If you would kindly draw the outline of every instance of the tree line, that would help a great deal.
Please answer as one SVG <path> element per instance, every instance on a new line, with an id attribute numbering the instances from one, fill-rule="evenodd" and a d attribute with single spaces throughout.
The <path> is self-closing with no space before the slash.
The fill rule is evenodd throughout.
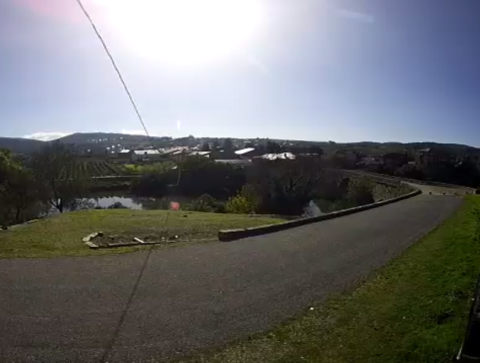
<path id="1" fill-rule="evenodd" d="M 191 156 L 175 164 L 166 164 L 159 168 L 143 168 L 141 176 L 130 185 L 130 192 L 140 197 L 163 197 L 171 195 L 187 197 L 193 200 L 189 207 L 193 210 L 232 213 L 258 213 L 297 216 L 302 214 L 306 205 L 313 201 L 322 206 L 323 211 L 354 206 L 374 202 L 373 193 L 374 185 L 365 181 L 351 180 L 329 168 L 321 151 L 310 147 L 303 153 L 298 153 L 295 160 L 270 160 L 258 159 L 249 166 L 243 167 L 215 162 L 208 158 Z M 87 176 L 78 179 L 78 172 L 74 175 L 70 173 L 77 168 L 80 161 L 74 149 L 62 143 L 49 143 L 39 151 L 26 158 L 20 158 L 5 150 L 0 150 L 0 225 L 7 225 L 22 222 L 52 210 L 62 212 L 75 209 L 92 188 L 92 183 Z M 277 146 L 270 145 L 270 150 L 274 151 Z"/>
<path id="2" fill-rule="evenodd" d="M 163 197 L 169 195 L 180 195 L 190 197 L 195 200 L 189 208 L 193 210 L 238 213 L 260 213 L 297 216 L 302 214 L 306 205 L 313 200 L 332 205 L 352 206 L 373 202 L 373 184 L 354 182 L 338 173 L 323 167 L 322 158 L 318 156 L 298 157 L 294 160 L 257 160 L 250 166 L 243 167 L 215 162 L 204 157 L 190 157 L 178 164 L 178 168 L 164 172 L 154 172 L 146 174 L 133 183 L 132 192 L 138 196 Z"/>

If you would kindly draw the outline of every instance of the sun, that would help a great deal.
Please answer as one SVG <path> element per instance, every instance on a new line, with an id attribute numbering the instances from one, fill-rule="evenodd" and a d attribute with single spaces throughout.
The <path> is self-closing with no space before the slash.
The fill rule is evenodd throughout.
<path id="1" fill-rule="evenodd" d="M 104 8 L 106 17 L 116 33 L 134 52 L 162 61 L 178 65 L 187 64 L 202 64 L 215 62 L 231 55 L 246 45 L 255 35 L 261 27 L 263 18 L 263 10 L 259 0 L 96 0 Z"/>

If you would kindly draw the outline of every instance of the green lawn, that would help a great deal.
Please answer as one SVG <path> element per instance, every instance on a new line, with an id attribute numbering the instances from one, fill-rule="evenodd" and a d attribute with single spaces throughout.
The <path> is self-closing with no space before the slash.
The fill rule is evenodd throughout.
<path id="1" fill-rule="evenodd" d="M 146 247 L 129 247 L 95 250 L 91 250 L 82 243 L 82 238 L 93 232 L 101 231 L 108 235 L 121 235 L 133 237 L 141 237 L 147 235 L 165 235 L 166 211 L 100 210 L 91 210 L 68 213 L 45 219 L 7 231 L 0 231 L 0 258 L 25 257 L 49 257 L 67 255 L 96 255 L 110 253 L 119 253 L 130 252 Z M 171 211 L 168 222 L 168 235 L 179 235 L 179 241 L 171 245 L 203 242 L 215 240 L 219 229 L 238 228 L 256 226 L 281 222 L 281 219 L 264 216 L 255 216 L 228 214 L 219 214 L 195 212 Z"/>
<path id="2" fill-rule="evenodd" d="M 453 356 L 457 353 L 465 332 L 468 313 L 475 284 L 480 268 L 479 214 L 475 210 L 480 207 L 480 197 L 471 196 L 467 198 L 457 214 L 428 235 L 354 291 L 331 298 L 327 303 L 306 312 L 270 332 L 253 337 L 246 341 L 235 343 L 221 350 L 207 353 L 182 362 L 224 363 L 255 362 L 298 363 L 313 362 L 336 363 L 358 363 L 451 362 Z"/>

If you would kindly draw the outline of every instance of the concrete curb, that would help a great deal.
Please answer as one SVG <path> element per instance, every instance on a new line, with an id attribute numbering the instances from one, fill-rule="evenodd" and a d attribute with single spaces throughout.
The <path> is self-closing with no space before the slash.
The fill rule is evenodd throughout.
<path id="1" fill-rule="evenodd" d="M 412 192 L 398 197 L 370 204 L 352 208 L 337 211 L 325 214 L 315 217 L 299 219 L 278 224 L 255 227 L 243 229 L 220 230 L 218 234 L 218 239 L 223 242 L 228 242 L 249 237 L 271 233 L 289 229 L 309 224 L 331 219 L 352 214 L 382 206 L 409 198 L 421 194 L 421 190 L 416 190 Z"/>

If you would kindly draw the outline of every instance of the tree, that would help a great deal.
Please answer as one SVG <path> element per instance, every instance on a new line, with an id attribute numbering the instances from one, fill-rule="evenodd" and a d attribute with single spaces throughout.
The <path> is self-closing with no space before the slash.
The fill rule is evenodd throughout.
<path id="1" fill-rule="evenodd" d="M 382 156 L 383 162 L 386 166 L 389 166 L 397 168 L 401 167 L 404 165 L 408 163 L 408 155 L 404 153 L 394 152 L 390 152 L 388 153 L 387 153 Z"/>
<path id="2" fill-rule="evenodd" d="M 244 144 L 244 148 L 255 148 L 255 146 L 253 142 L 247 142 Z"/>
<path id="3" fill-rule="evenodd" d="M 77 199 L 82 197 L 86 189 L 86 185 L 87 181 L 74 177 L 73 173 L 78 165 L 77 158 L 72 149 L 58 142 L 55 142 L 44 147 L 32 157 L 32 166 L 36 179 L 43 191 L 44 198 L 51 206 L 55 208 L 61 213 L 75 204 Z"/>
<path id="4" fill-rule="evenodd" d="M 308 147 L 308 153 L 311 155 L 321 157 L 324 153 L 323 149 L 319 146 L 315 145 L 312 145 Z"/>
<path id="5" fill-rule="evenodd" d="M 271 141 L 267 141 L 266 148 L 267 153 L 273 153 L 275 154 L 280 153 L 283 151 L 281 145 L 276 142 Z"/>
<path id="6" fill-rule="evenodd" d="M 422 170 L 419 169 L 416 165 L 406 164 L 399 168 L 395 171 L 395 175 L 401 177 L 422 180 L 424 177 Z"/>
<path id="7" fill-rule="evenodd" d="M 201 147 L 201 151 L 208 151 L 212 150 L 210 148 L 210 146 L 208 142 L 205 142 Z"/>
<path id="8" fill-rule="evenodd" d="M 24 214 L 27 210 L 35 205 L 39 200 L 39 195 L 33 175 L 28 170 L 22 169 L 13 171 L 8 180 L 4 185 L 2 194 L 0 191 L 1 204 L 8 206 L 12 220 L 17 223 L 22 222 L 25 218 Z"/>
<path id="9" fill-rule="evenodd" d="M 214 140 L 212 144 L 211 150 L 214 151 L 214 150 L 218 150 L 220 148 L 220 144 L 218 140 Z"/>
<path id="10" fill-rule="evenodd" d="M 18 169 L 22 168 L 20 164 L 14 160 L 12 153 L 8 150 L 0 149 L 0 184 L 3 184 L 8 178 L 12 170 Z"/>
<path id="11" fill-rule="evenodd" d="M 226 151 L 232 151 L 233 149 L 233 143 L 231 139 L 230 138 L 226 138 L 224 141 L 223 145 L 223 149 Z"/>
<path id="12" fill-rule="evenodd" d="M 259 212 L 282 214 L 285 215 L 297 215 L 302 214 L 304 208 L 310 201 L 320 197 L 323 186 L 329 184 L 329 178 L 326 173 L 322 168 L 318 158 L 298 157 L 294 160 L 280 160 L 270 161 L 262 160 L 255 163 L 250 170 L 250 175 L 249 182 L 255 189 L 256 193 L 260 199 Z"/>
<path id="13" fill-rule="evenodd" d="M 0 150 L 0 223 L 6 224 L 23 222 L 27 218 L 26 211 L 38 203 L 38 190 L 35 181 L 31 172 L 22 166 L 19 161 L 14 158 L 12 154 L 8 151 Z"/>
<path id="14" fill-rule="evenodd" d="M 182 171 L 182 176 L 178 188 L 178 192 L 185 196 L 196 197 L 204 194 L 208 194 L 215 198 L 225 199 L 237 193 L 246 182 L 245 172 L 243 168 L 227 164 L 217 163 L 209 159 L 202 157 L 188 157 L 179 166 Z"/>

